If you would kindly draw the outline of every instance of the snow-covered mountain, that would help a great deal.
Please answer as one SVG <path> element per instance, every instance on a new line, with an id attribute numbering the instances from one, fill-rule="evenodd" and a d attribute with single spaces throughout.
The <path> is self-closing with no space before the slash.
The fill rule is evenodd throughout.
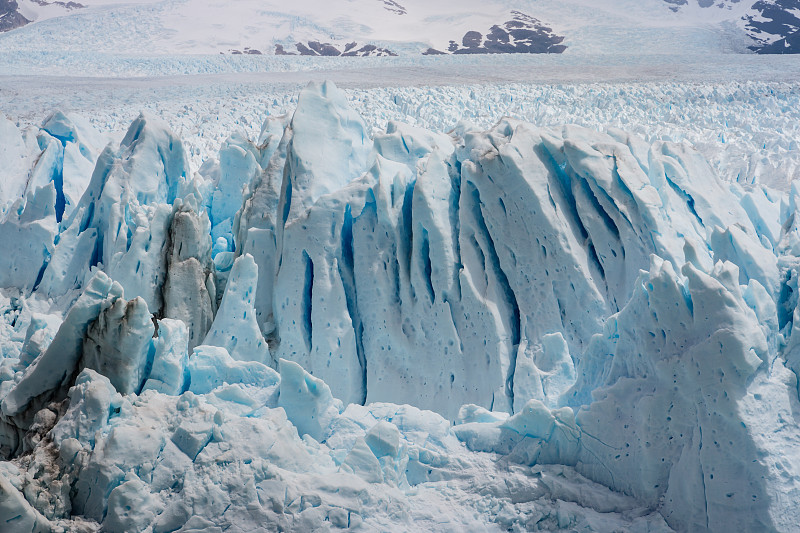
<path id="1" fill-rule="evenodd" d="M 19 7 L 16 0 L 0 0 L 0 31 L 9 31 L 29 23 L 30 21 L 19 13 Z"/>
<path id="2" fill-rule="evenodd" d="M 12 30 L 18 36 L 0 39 L 0 50 L 85 50 L 124 53 L 170 54 L 181 53 L 284 54 L 336 56 L 341 55 L 370 55 L 510 53 L 620 52 L 696 51 L 706 49 L 748 51 L 748 47 L 760 53 L 796 53 L 799 0 L 629 0 L 622 1 L 554 0 L 511 2 L 503 0 L 428 1 L 420 0 L 351 0 L 336 2 L 297 0 L 290 5 L 278 0 L 243 0 L 218 4 L 201 0 L 138 0 L 121 4 L 108 0 L 59 1 L 33 0 L 3 0 L 0 4 L 0 30 Z"/>
<path id="3" fill-rule="evenodd" d="M 759 0 L 753 7 L 754 13 L 746 15 L 746 27 L 751 36 L 758 42 L 752 48 L 761 53 L 773 53 L 777 54 L 790 53 L 800 53 L 800 0 Z"/>
<path id="4" fill-rule="evenodd" d="M 7 531 L 311 531 L 336 529 L 454 531 L 792 531 L 800 521 L 800 400 L 796 383 L 800 365 L 800 186 L 785 193 L 720 181 L 706 159 L 686 143 L 644 139 L 615 128 L 602 132 L 577 126 L 543 127 L 508 118 L 487 129 L 463 122 L 447 134 L 396 122 L 374 133 L 332 83 L 315 83 L 303 90 L 290 114 L 268 116 L 256 138 L 236 131 L 193 173 L 183 140 L 160 119 L 143 113 L 116 142 L 73 113 L 53 113 L 38 127 L 22 129 L 0 120 L 0 198 L 5 206 L 0 227 L 0 453 L 0 521 Z"/>

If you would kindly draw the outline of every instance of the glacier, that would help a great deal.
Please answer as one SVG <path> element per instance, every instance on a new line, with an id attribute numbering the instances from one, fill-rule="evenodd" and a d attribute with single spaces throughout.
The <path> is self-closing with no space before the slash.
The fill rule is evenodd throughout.
<path id="1" fill-rule="evenodd" d="M 783 191 L 758 183 L 720 179 L 716 167 L 687 141 L 650 139 L 613 127 L 543 126 L 508 116 L 488 127 L 461 120 L 448 132 L 393 120 L 378 129 L 355 110 L 347 93 L 326 81 L 306 86 L 286 115 L 270 114 L 256 136 L 234 131 L 198 166 L 180 135 L 154 113 L 142 112 L 117 139 L 74 113 L 55 112 L 38 127 L 19 128 L 10 120 L 0 121 L 0 243 L 0 472 L 0 515 L 4 531 L 133 531 L 376 530 L 791 531 L 800 520 L 799 372 L 800 368 L 800 184 Z"/>

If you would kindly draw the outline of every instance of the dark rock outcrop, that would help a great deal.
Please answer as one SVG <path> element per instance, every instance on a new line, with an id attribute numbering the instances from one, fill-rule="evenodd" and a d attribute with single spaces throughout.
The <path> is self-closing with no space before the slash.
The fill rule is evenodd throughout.
<path id="1" fill-rule="evenodd" d="M 519 11 L 512 11 L 512 18 L 500 25 L 493 25 L 485 36 L 477 31 L 467 31 L 461 39 L 461 44 L 451 40 L 447 52 L 453 54 L 487 54 L 510 53 L 562 53 L 567 47 L 562 44 L 564 37 L 555 34 L 551 28 L 545 25 L 539 20 Z M 426 50 L 425 55 L 434 55 L 444 53 L 433 48 Z"/>
<path id="2" fill-rule="evenodd" d="M 390 56 L 396 56 L 396 53 L 388 49 L 379 47 L 372 44 L 366 44 L 359 47 L 359 43 L 355 42 L 346 43 L 342 50 L 336 45 L 329 43 L 322 43 L 318 41 L 309 41 L 306 43 L 299 42 L 295 44 L 297 52 L 291 52 L 286 50 L 281 44 L 277 44 L 275 48 L 275 55 L 290 55 L 342 57 Z"/>
<path id="3" fill-rule="evenodd" d="M 9 31 L 27 24 L 31 22 L 18 12 L 19 7 L 16 0 L 0 0 L 0 32 Z"/>

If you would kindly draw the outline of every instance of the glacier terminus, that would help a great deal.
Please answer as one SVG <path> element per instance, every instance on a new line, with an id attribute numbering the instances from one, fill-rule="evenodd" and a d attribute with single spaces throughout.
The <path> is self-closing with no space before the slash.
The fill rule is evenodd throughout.
<path id="1" fill-rule="evenodd" d="M 740 181 L 720 178 L 719 169 L 734 168 L 736 153 L 712 162 L 685 139 L 655 139 L 614 127 L 552 126 L 506 116 L 488 127 L 464 120 L 446 129 L 391 120 L 376 128 L 333 82 L 311 82 L 284 113 L 269 113 L 256 136 L 230 130 L 201 161 L 179 132 L 152 111 L 139 114 L 121 136 L 102 131 L 79 113 L 58 110 L 34 127 L 0 117 L 0 476 L 0 530 L 12 532 L 79 531 L 213 532 L 354 530 L 359 531 L 796 531 L 800 522 L 800 184 L 785 167 L 784 187 L 765 185 L 743 170 Z"/>

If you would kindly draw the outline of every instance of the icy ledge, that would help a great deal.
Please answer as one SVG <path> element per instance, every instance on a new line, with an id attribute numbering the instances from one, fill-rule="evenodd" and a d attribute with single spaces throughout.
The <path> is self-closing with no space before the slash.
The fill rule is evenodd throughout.
<path id="1" fill-rule="evenodd" d="M 550 131 L 507 119 L 485 132 L 464 123 L 447 136 L 396 123 L 372 138 L 339 89 L 328 83 L 308 86 L 291 116 L 268 118 L 257 141 L 237 133 L 192 177 L 181 140 L 153 116 L 137 117 L 120 145 L 97 149 L 99 136 L 77 117 L 56 113 L 37 134 L 6 132 L 4 197 L 11 201 L 0 224 L 0 340 L 0 451 L 0 523 L 5 531 L 227 531 L 336 529 L 682 531 L 786 531 L 800 523 L 800 441 L 797 372 L 800 366 L 798 186 L 787 195 L 720 182 L 702 157 L 686 144 L 644 142 L 615 129 L 604 134 L 572 126 Z"/>

